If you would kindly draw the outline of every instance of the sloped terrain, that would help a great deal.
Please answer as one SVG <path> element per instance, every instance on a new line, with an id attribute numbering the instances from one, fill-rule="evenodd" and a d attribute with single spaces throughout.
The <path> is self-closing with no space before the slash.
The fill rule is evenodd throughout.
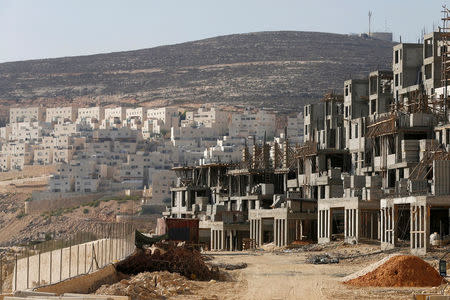
<path id="1" fill-rule="evenodd" d="M 84 104 L 97 102 L 103 104 L 121 102 L 125 105 L 141 103 L 145 105 L 217 102 L 243 104 L 297 108 L 306 101 L 316 100 L 331 89 L 342 89 L 344 79 L 366 76 L 368 71 L 390 68 L 393 43 L 354 36 L 312 32 L 281 31 L 230 35 L 173 45 L 132 51 L 73 57 L 4 63 L 0 65 L 0 104 L 7 105 L 36 103 L 50 105 L 73 103 Z"/>

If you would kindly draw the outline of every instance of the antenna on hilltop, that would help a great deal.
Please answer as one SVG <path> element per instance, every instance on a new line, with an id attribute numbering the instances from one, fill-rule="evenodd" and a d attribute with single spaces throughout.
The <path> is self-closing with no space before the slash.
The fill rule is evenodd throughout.
<path id="1" fill-rule="evenodd" d="M 368 35 L 371 36 L 371 25 L 372 11 L 369 10 L 368 14 L 369 22 L 369 26 Z"/>

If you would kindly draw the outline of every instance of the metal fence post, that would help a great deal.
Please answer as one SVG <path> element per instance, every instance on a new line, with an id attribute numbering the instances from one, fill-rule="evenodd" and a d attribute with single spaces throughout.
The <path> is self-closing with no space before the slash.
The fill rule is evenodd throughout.
<path id="1" fill-rule="evenodd" d="M 0 256 L 0 294 L 4 293 L 3 292 L 3 258 L 4 257 Z"/>
<path id="2" fill-rule="evenodd" d="M 79 248 L 80 244 L 77 244 L 77 277 L 79 274 Z"/>
<path id="3" fill-rule="evenodd" d="M 59 281 L 62 281 L 62 264 L 63 248 L 63 243 L 61 243 L 60 254 L 60 276 Z"/>
<path id="4" fill-rule="evenodd" d="M 94 246 L 94 248 L 96 261 L 97 267 L 99 267 L 99 257 L 100 257 L 99 253 L 100 245 L 99 240 L 97 240 L 97 249 L 96 251 Z"/>
<path id="5" fill-rule="evenodd" d="M 69 244 L 69 273 L 68 277 L 71 278 L 71 261 L 72 263 L 71 259 L 72 245 L 72 240 L 70 237 Z"/>
<path id="6" fill-rule="evenodd" d="M 17 269 L 18 265 L 17 258 L 17 253 L 15 256 L 15 285 L 14 289 L 17 290 L 17 275 L 18 271 Z"/>
<path id="7" fill-rule="evenodd" d="M 85 243 L 84 246 L 84 274 L 88 273 L 87 272 L 87 264 L 86 266 L 87 260 L 87 243 Z"/>
<path id="8" fill-rule="evenodd" d="M 122 256 L 121 258 L 123 259 L 125 255 L 125 223 L 122 223 Z"/>
<path id="9" fill-rule="evenodd" d="M 52 280 L 52 263 L 53 253 L 53 249 L 52 247 L 49 253 L 50 254 L 49 259 L 49 284 L 51 284 Z"/>
<path id="10" fill-rule="evenodd" d="M 39 251 L 38 256 L 38 275 L 37 286 L 40 286 L 41 285 L 40 281 L 42 280 L 40 280 L 41 274 L 41 251 Z"/>
<path id="11" fill-rule="evenodd" d="M 29 289 L 29 249 L 25 250 L 27 251 L 27 273 L 26 278 L 27 282 L 26 283 L 27 289 Z"/>
<path id="12" fill-rule="evenodd" d="M 113 226 L 113 238 L 114 236 L 113 245 L 113 259 L 116 260 L 117 260 L 117 223 L 114 223 Z"/>

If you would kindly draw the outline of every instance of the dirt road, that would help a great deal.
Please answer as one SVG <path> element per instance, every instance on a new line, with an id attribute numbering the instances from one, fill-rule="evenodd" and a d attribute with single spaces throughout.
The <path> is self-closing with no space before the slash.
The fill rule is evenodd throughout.
<path id="1" fill-rule="evenodd" d="M 218 282 L 212 283 L 200 282 L 201 289 L 197 290 L 195 295 L 181 295 L 174 299 L 410 299 L 414 293 L 433 292 L 434 288 L 358 288 L 345 285 L 340 282 L 342 278 L 365 267 L 369 264 L 383 258 L 386 254 L 381 254 L 349 260 L 342 260 L 338 264 L 316 265 L 305 263 L 307 256 L 315 253 L 292 253 L 257 251 L 258 252 L 212 253 L 215 263 L 227 263 L 231 264 L 246 262 L 249 267 L 229 272 L 234 279 L 227 282 Z M 365 246 L 348 246 L 351 248 L 343 250 L 350 254 L 366 251 Z"/>

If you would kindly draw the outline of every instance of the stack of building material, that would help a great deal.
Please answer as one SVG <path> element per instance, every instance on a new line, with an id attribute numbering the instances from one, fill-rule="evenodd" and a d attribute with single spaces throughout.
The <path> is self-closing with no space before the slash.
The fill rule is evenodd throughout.
<path id="1" fill-rule="evenodd" d="M 382 180 L 381 176 L 377 175 L 373 175 L 371 176 L 365 176 L 365 186 L 362 190 L 362 200 L 370 201 L 373 200 L 377 200 L 382 198 L 382 189 L 381 191 L 382 184 Z"/>
<path id="2" fill-rule="evenodd" d="M 402 161 L 407 162 L 418 162 L 419 160 L 419 141 L 417 140 L 402 140 L 401 143 L 401 147 L 402 151 L 401 156 L 402 154 Z"/>
<path id="3" fill-rule="evenodd" d="M 446 195 L 450 194 L 450 161 L 446 160 L 439 160 L 437 161 L 433 161 L 433 179 L 434 184 L 432 186 L 432 193 L 435 195 Z"/>
<path id="4" fill-rule="evenodd" d="M 406 195 L 408 191 L 408 179 L 402 178 L 400 180 L 396 181 L 396 193 L 399 195 Z"/>
<path id="5" fill-rule="evenodd" d="M 409 186 L 408 188 L 410 193 L 414 194 L 421 193 L 426 193 L 428 190 L 428 181 L 424 179 L 422 180 L 409 180 Z"/>

